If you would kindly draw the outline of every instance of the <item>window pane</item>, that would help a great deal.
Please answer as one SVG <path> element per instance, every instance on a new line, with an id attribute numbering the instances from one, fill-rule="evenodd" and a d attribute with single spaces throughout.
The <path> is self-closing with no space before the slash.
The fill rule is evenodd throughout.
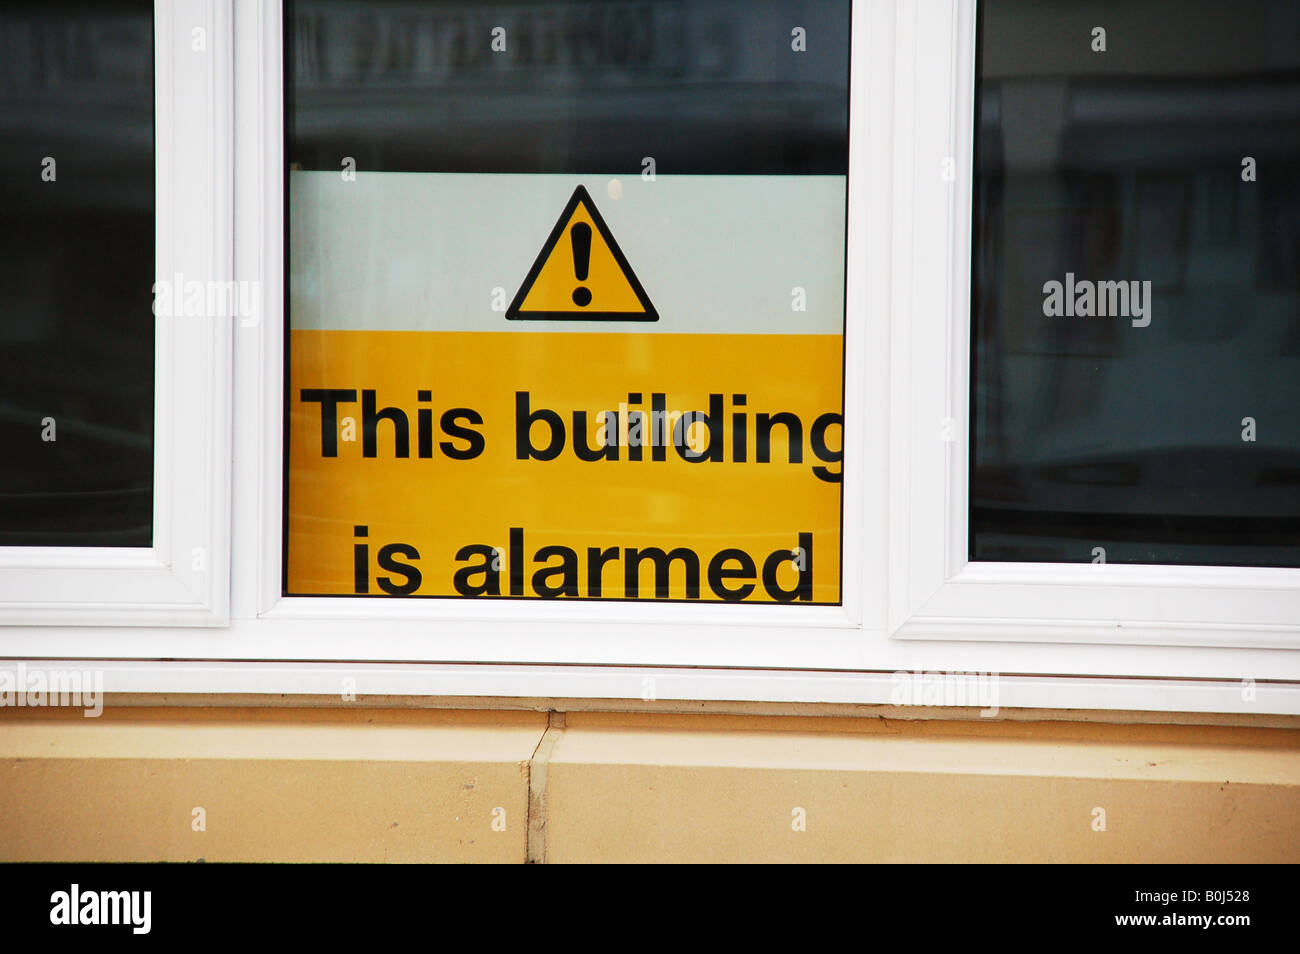
<path id="1" fill-rule="evenodd" d="M 151 2 L 74 3 L 34 0 L 0 6 L 0 226 L 4 249 L 0 262 L 0 546 L 150 546 L 152 541 L 154 347 L 151 291 L 154 278 L 153 13 Z"/>
<path id="2" fill-rule="evenodd" d="M 845 223 L 848 155 L 849 2 L 668 2 L 362 3 L 315 0 L 286 5 L 289 234 L 289 323 L 286 593 L 839 603 Z"/>
<path id="3" fill-rule="evenodd" d="M 1044 4 L 1030 0 L 987 0 L 980 4 L 973 273 L 973 395 L 970 554 L 976 560 L 1300 566 L 1300 36 L 1300 6 L 1292 0 Z"/>

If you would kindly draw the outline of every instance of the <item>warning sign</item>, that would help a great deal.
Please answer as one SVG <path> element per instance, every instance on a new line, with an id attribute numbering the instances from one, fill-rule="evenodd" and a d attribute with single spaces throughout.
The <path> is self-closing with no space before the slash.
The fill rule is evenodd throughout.
<path id="1" fill-rule="evenodd" d="M 330 171 L 290 173 L 290 285 L 286 593 L 290 595 L 749 602 L 807 605 L 840 603 L 844 277 L 845 176 L 839 175 L 659 175 L 658 180 L 569 175 L 373 172 L 349 182 Z"/>
<path id="2" fill-rule="evenodd" d="M 657 321 L 658 316 L 586 189 L 579 184 L 560 216 L 555 226 L 506 313 L 508 319 L 600 320 Z"/>

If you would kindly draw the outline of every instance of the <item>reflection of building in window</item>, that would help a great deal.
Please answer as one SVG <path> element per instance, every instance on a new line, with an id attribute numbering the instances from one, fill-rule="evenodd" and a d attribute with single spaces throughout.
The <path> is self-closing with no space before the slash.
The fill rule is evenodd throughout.
<path id="1" fill-rule="evenodd" d="M 653 155 L 662 171 L 712 160 L 722 172 L 749 173 L 754 163 L 777 157 L 794 171 L 840 173 L 847 140 L 849 0 L 810 5 L 788 0 L 757 6 L 744 0 L 636 0 L 608 3 L 568 2 L 506 5 L 290 0 L 287 55 L 294 83 L 296 135 L 304 168 L 335 168 L 341 155 L 356 155 L 359 168 L 492 172 L 496 167 L 517 169 L 524 158 L 543 173 L 563 164 L 577 148 L 593 157 L 591 168 L 636 170 L 643 155 Z M 805 30 L 809 51 L 797 54 L 790 49 L 793 24 Z M 464 135 L 433 141 L 426 131 L 452 125 Z"/>
<path id="2" fill-rule="evenodd" d="M 0 491 L 0 545 L 148 546 L 152 543 L 154 382 L 154 322 L 150 300 L 154 276 L 154 114 L 153 7 L 149 0 L 84 4 L 46 0 L 0 6 L 0 228 L 7 239 L 0 261 Z"/>
<path id="3" fill-rule="evenodd" d="M 1300 10 L 1292 3 L 1260 0 L 1227 10 L 1212 4 L 1168 4 L 1184 28 L 1172 33 L 1158 25 L 1171 21 L 1107 1 L 1054 10 L 1018 0 L 993 0 L 983 6 L 975 219 L 973 553 L 984 559 L 1085 560 L 1093 543 L 1106 544 L 1110 561 L 1300 565 L 1300 418 L 1291 409 L 1300 404 L 1300 202 Z M 1051 317 L 1044 313 L 1044 283 L 1065 281 L 1151 283 L 1151 323 L 1104 317 Z M 1108 51 L 1094 54 L 1085 40 L 1094 21 L 1108 24 Z M 1255 441 L 1242 440 L 1242 418 L 1256 420 Z"/>

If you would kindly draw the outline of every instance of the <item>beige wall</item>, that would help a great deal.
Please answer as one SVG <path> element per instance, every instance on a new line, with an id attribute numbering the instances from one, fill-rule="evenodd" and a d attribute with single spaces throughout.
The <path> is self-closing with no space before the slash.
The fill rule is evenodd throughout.
<path id="1" fill-rule="evenodd" d="M 1138 724 L 1125 714 L 1070 714 L 1069 719 L 1019 711 L 1002 720 L 894 718 L 898 711 L 879 706 L 851 717 L 401 708 L 275 708 L 248 700 L 241 707 L 108 706 L 100 719 L 84 719 L 78 709 L 0 709 L 0 860 L 501 861 L 1300 861 L 1300 729 L 1288 718 L 1258 725 Z M 203 808 L 206 830 L 196 832 L 194 808 Z M 1093 830 L 1098 808 L 1105 810 L 1105 831 Z"/>

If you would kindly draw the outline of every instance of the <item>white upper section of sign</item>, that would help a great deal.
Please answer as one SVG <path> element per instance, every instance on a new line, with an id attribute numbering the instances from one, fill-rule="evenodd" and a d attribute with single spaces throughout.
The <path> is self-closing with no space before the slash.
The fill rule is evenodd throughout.
<path id="1" fill-rule="evenodd" d="M 843 333 L 846 178 L 841 176 L 659 176 L 652 182 L 639 176 L 510 175 L 358 172 L 347 182 L 340 172 L 292 172 L 290 176 L 290 321 L 295 329 L 568 332 L 837 334 Z M 656 322 L 506 320 L 504 309 L 519 289 L 577 185 L 584 185 L 660 317 Z"/>

